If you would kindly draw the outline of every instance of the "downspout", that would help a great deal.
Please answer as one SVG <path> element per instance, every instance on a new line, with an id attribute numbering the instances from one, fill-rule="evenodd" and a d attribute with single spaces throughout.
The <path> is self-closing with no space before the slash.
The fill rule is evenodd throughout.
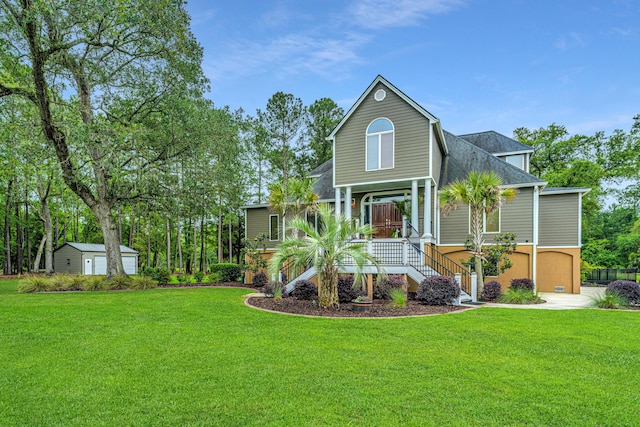
<path id="1" fill-rule="evenodd" d="M 538 293 L 537 292 L 537 252 L 538 238 L 539 216 L 539 195 L 540 189 L 539 185 L 534 187 L 533 202 L 533 239 L 532 262 L 532 279 L 534 283 L 534 292 Z"/>

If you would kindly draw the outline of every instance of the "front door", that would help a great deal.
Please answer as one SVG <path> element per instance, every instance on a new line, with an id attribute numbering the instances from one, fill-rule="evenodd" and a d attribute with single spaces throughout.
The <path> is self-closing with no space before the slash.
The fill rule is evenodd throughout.
<path id="1" fill-rule="evenodd" d="M 371 224 L 374 229 L 373 237 L 380 238 L 401 237 L 402 221 L 402 216 L 399 210 L 395 208 L 395 203 L 375 203 L 371 205 L 372 213 L 372 219 Z"/>
<path id="2" fill-rule="evenodd" d="M 84 275 L 93 275 L 92 260 L 91 258 L 87 258 L 86 260 L 85 258 L 84 271 Z"/>

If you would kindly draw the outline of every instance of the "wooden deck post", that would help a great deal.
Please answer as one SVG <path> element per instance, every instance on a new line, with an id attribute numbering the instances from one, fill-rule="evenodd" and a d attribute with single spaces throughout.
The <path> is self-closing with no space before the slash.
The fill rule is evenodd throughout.
<path id="1" fill-rule="evenodd" d="M 373 300 L 373 274 L 367 274 L 367 295 L 369 299 Z"/>

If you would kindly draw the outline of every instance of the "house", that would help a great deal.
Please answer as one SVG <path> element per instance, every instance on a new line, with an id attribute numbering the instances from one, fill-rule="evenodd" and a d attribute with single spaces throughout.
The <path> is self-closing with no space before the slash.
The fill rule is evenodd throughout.
<path id="1" fill-rule="evenodd" d="M 389 273 L 407 274 L 411 290 L 415 290 L 422 277 L 433 274 L 461 275 L 461 287 L 467 294 L 472 291 L 468 272 L 460 263 L 471 256 L 463 244 L 470 233 L 469 209 L 461 208 L 447 216 L 441 214 L 437 196 L 439 190 L 457 179 L 464 179 L 471 170 L 497 172 L 505 186 L 517 189 L 517 198 L 484 219 L 485 241 L 490 245 L 498 234 L 509 232 L 516 233 L 517 250 L 509 257 L 513 264 L 512 269 L 485 280 L 498 280 L 506 290 L 511 278 L 533 278 L 538 291 L 580 293 L 581 198 L 589 189 L 579 188 L 547 188 L 544 181 L 528 173 L 533 148 L 493 131 L 462 135 L 455 135 L 443 129 L 438 119 L 381 76 L 377 76 L 329 136 L 333 143 L 333 158 L 309 174 L 316 179 L 315 188 L 322 201 L 333 203 L 336 211 L 361 223 L 370 224 L 376 229 L 370 246 Z M 268 258 L 282 238 L 286 224 L 266 205 L 245 206 L 246 235 L 249 240 L 264 232 L 268 236 L 265 254 Z M 404 220 L 395 203 L 410 199 L 410 213 Z M 348 272 L 350 266 L 343 266 L 341 271 Z"/>
<path id="2" fill-rule="evenodd" d="M 106 252 L 104 244 L 92 244 L 84 243 L 68 242 L 54 250 L 54 272 L 59 273 L 79 274 L 88 275 L 106 275 L 107 266 L 106 259 Z M 120 248 L 124 270 L 126 274 L 136 274 L 137 270 L 138 252 L 131 248 L 121 245 Z"/>

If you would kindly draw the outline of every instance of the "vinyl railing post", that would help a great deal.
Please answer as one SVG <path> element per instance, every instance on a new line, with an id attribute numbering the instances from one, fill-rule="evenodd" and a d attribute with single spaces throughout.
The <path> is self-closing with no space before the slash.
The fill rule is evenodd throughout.
<path id="1" fill-rule="evenodd" d="M 402 263 L 403 265 L 407 265 L 408 263 L 408 245 L 409 243 L 407 239 L 403 240 L 402 251 Z"/>
<path id="2" fill-rule="evenodd" d="M 461 288 L 461 274 L 459 273 L 455 273 L 454 278 L 460 288 Z M 459 295 L 456 301 L 456 305 L 460 305 L 461 303 L 461 296 Z"/>
<path id="3" fill-rule="evenodd" d="M 472 274 L 471 272 L 471 297 L 473 302 L 477 302 L 478 301 L 478 297 L 477 293 L 478 289 L 477 282 L 477 275 L 474 271 Z"/>

